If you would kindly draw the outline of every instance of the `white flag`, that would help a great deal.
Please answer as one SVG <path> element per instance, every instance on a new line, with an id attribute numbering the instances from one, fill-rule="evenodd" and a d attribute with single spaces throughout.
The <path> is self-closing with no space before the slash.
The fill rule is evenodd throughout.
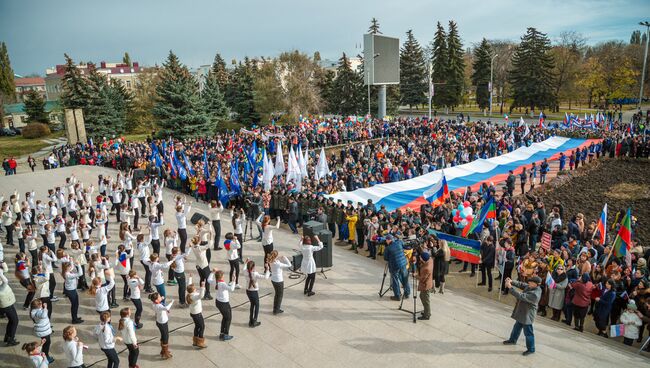
<path id="1" fill-rule="evenodd" d="M 306 147 L 305 152 L 299 151 L 298 157 L 299 155 L 298 162 L 299 166 L 302 179 L 303 178 L 307 178 L 308 176 L 307 163 L 307 157 L 308 152 Z"/>
<path id="2" fill-rule="evenodd" d="M 266 154 L 266 149 L 265 151 L 264 149 L 262 161 L 263 160 L 263 179 L 264 190 L 268 190 L 267 191 L 271 189 L 271 182 L 273 178 L 274 174 L 274 169 L 272 161 L 268 158 Z"/>
<path id="3" fill-rule="evenodd" d="M 524 135 L 523 133 L 522 139 L 527 137 L 530 132 L 529 126 L 527 124 L 523 124 L 525 125 Z"/>
<path id="4" fill-rule="evenodd" d="M 326 153 L 325 152 L 324 147 L 322 147 L 321 152 L 319 156 L 319 160 L 315 171 L 316 179 L 319 180 L 322 178 L 326 177 L 330 172 L 327 161 Z"/>
<path id="5" fill-rule="evenodd" d="M 525 120 L 524 122 L 523 117 L 520 117 L 519 127 L 523 126 L 524 124 L 525 126 Z"/>
<path id="6" fill-rule="evenodd" d="M 286 178 L 287 183 L 293 180 L 296 185 L 296 188 L 299 192 L 301 189 L 301 174 L 300 169 L 296 155 L 292 145 L 291 145 L 289 154 L 288 158 L 288 162 Z"/>
<path id="7" fill-rule="evenodd" d="M 283 158 L 282 146 L 281 141 L 278 141 L 277 150 L 276 149 L 275 175 L 277 176 L 281 176 L 285 171 L 285 166 Z"/>

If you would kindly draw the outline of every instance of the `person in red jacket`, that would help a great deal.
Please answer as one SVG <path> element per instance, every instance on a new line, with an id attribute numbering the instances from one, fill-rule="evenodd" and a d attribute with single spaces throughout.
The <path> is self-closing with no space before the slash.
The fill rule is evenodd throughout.
<path id="1" fill-rule="evenodd" d="M 17 163 L 14 157 L 10 157 L 10 158 L 8 161 L 9 166 L 10 170 L 10 174 L 11 174 L 15 175 L 16 173 Z"/>
<path id="2" fill-rule="evenodd" d="M 583 273 L 580 279 L 572 283 L 571 286 L 575 291 L 572 301 L 574 313 L 574 317 L 575 325 L 574 330 L 581 332 L 584 330 L 584 320 L 587 314 L 588 307 L 590 306 L 590 300 L 593 286 L 588 273 Z"/>

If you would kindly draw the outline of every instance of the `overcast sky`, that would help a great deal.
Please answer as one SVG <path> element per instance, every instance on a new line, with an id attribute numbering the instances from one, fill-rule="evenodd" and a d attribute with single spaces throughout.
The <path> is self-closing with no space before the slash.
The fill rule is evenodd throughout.
<path id="1" fill-rule="evenodd" d="M 644 0 L 403 0 L 186 0 L 117 0 L 107 1 L 55 0 L 0 0 L 0 39 L 7 43 L 14 72 L 19 74 L 44 73 L 46 68 L 63 62 L 63 53 L 69 53 L 74 60 L 95 61 L 120 61 L 124 51 L 129 51 L 132 60 L 145 65 L 160 64 L 171 48 L 190 67 L 211 63 L 216 52 L 220 52 L 227 61 L 245 56 L 274 56 L 285 50 L 297 49 L 311 54 L 318 49 L 323 58 L 337 59 L 343 51 L 356 55 L 371 18 L 377 17 L 383 34 L 403 38 L 406 31 L 411 28 L 423 46 L 432 39 L 437 20 L 445 24 L 451 19 L 457 21 L 465 48 L 484 38 L 518 40 L 528 26 L 534 26 L 554 39 L 564 30 L 575 30 L 586 36 L 590 44 L 616 39 L 628 42 L 632 30 L 641 29 L 637 22 L 650 19 L 650 0 Z"/>

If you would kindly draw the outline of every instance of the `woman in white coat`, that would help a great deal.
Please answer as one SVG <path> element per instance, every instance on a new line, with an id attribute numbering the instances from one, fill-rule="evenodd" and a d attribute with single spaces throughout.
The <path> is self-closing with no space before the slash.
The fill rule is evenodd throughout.
<path id="1" fill-rule="evenodd" d="M 304 294 L 308 296 L 312 296 L 316 293 L 312 291 L 315 280 L 316 266 L 315 261 L 312 253 L 323 249 L 324 245 L 317 236 L 314 236 L 314 240 L 318 243 L 318 246 L 312 246 L 312 240 L 310 236 L 305 236 L 300 239 L 302 258 L 301 269 L 303 273 L 307 274 L 304 290 Z"/>

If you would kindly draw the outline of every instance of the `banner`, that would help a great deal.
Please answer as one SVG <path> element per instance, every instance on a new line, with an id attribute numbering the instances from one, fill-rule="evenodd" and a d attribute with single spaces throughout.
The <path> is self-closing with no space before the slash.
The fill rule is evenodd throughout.
<path id="1" fill-rule="evenodd" d="M 468 239 L 451 235 L 433 230 L 428 230 L 438 237 L 439 240 L 446 240 L 451 252 L 451 256 L 459 260 L 468 262 L 474 264 L 480 264 L 480 242 L 477 240 Z"/>
<path id="2" fill-rule="evenodd" d="M 551 244 L 551 234 L 546 232 L 543 232 L 541 240 L 541 247 L 547 251 L 550 250 Z"/>

